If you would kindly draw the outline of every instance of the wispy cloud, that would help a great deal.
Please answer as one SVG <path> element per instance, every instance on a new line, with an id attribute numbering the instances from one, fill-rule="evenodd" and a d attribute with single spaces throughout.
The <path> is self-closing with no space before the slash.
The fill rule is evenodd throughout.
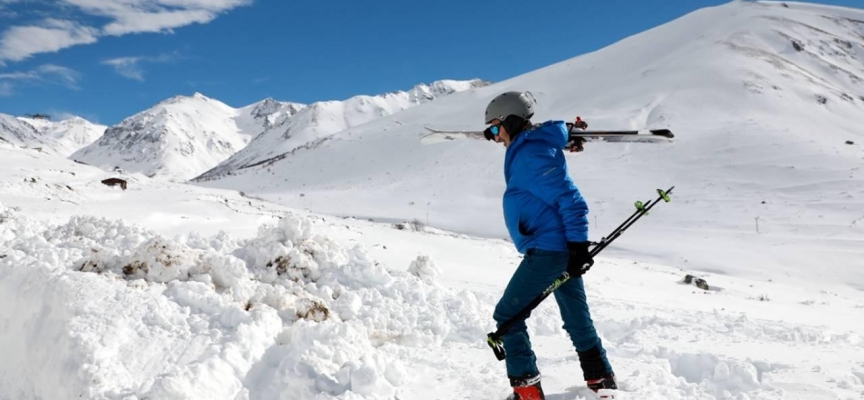
<path id="1" fill-rule="evenodd" d="M 97 41 L 97 31 L 92 28 L 80 25 L 72 21 L 55 19 L 45 19 L 37 25 L 15 26 L 8 29 L 0 36 L 0 62 L 7 60 L 16 61 L 22 60 L 33 54 L 47 52 L 52 52 L 78 44 L 89 44 Z"/>
<path id="2" fill-rule="evenodd" d="M 164 63 L 172 61 L 180 56 L 176 53 L 172 54 L 163 54 L 154 57 L 144 56 L 121 57 L 102 61 L 100 64 L 112 66 L 117 73 L 127 78 L 144 82 L 144 70 L 142 64 L 147 63 Z"/>
<path id="3" fill-rule="evenodd" d="M 143 72 L 139 64 L 141 57 L 121 57 L 102 61 L 102 64 L 112 66 L 118 74 L 133 80 L 144 81 Z"/>
<path id="4" fill-rule="evenodd" d="M 82 16 L 93 16 L 109 19 L 102 27 L 84 25 L 74 18 L 60 19 L 49 18 L 36 23 L 14 26 L 7 29 L 0 36 L 0 66 L 5 61 L 20 61 L 38 53 L 53 52 L 76 45 L 93 43 L 103 36 L 119 36 L 134 33 L 157 32 L 172 33 L 173 29 L 197 23 L 202 24 L 210 22 L 219 15 L 234 8 L 250 4 L 254 0 L 61 0 L 54 3 L 58 14 L 69 15 L 66 11 L 70 8 Z M 10 0 L 0 0 L 0 5 L 11 2 Z"/>
<path id="5" fill-rule="evenodd" d="M 81 77 L 81 73 L 69 68 L 52 64 L 45 64 L 27 71 L 19 71 L 0 73 L 0 96 L 10 96 L 15 93 L 15 88 L 21 86 L 43 84 L 51 84 L 60 85 L 77 90 L 79 89 L 78 83 Z"/>
<path id="6" fill-rule="evenodd" d="M 210 10 L 192 9 L 190 10 L 168 10 L 152 12 L 141 12 L 137 10 L 121 15 L 116 15 L 116 21 L 108 24 L 104 28 L 104 33 L 108 35 L 118 36 L 131 33 L 172 31 L 172 29 L 177 28 L 195 23 L 203 24 L 209 22 L 218 15 Z"/>
<path id="7" fill-rule="evenodd" d="M 252 82 L 255 84 L 260 84 L 268 81 L 272 78 L 269 76 L 265 76 L 267 77 L 262 77 L 253 79 Z"/>
<path id="8" fill-rule="evenodd" d="M 73 89 L 79 89 L 78 82 L 81 78 L 81 74 L 73 69 L 57 65 L 49 64 L 45 64 L 36 68 L 36 70 L 40 75 L 43 80 L 51 81 L 51 78 L 57 79 L 62 84 Z"/>
<path id="9" fill-rule="evenodd" d="M 6 8 L 8 4 L 16 3 L 21 1 L 23 0 L 0 0 L 0 10 L 4 10 Z"/>
<path id="10" fill-rule="evenodd" d="M 18 17 L 18 13 L 7 8 L 6 4 L 11 3 L 16 1 L 12 0 L 0 0 L 0 19 L 9 19 Z"/>

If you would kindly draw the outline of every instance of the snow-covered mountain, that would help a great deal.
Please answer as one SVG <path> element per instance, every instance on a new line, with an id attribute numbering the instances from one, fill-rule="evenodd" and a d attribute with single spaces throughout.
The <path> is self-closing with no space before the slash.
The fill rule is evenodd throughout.
<path id="1" fill-rule="evenodd" d="M 676 185 L 671 204 L 660 204 L 602 253 L 584 279 L 595 325 L 619 380 L 622 398 L 643 400 L 860 399 L 864 390 L 861 314 L 864 309 L 864 150 L 861 130 L 864 23 L 863 10 L 792 3 L 736 2 L 699 11 L 599 51 L 497 84 L 456 94 L 348 129 L 319 145 L 205 184 L 225 185 L 228 190 L 173 183 L 130 174 L 128 190 L 102 185 L 106 171 L 16 146 L 0 145 L 0 322 L 0 399 L 377 399 L 504 398 L 509 390 L 506 371 L 484 342 L 493 327 L 492 312 L 521 256 L 506 241 L 465 235 L 501 236 L 502 147 L 479 140 L 419 146 L 424 126 L 476 130 L 487 101 L 503 90 L 532 90 L 540 102 L 537 120 L 582 115 L 593 128 L 671 127 L 677 135 L 674 145 L 588 143 L 585 153 L 569 155 L 571 172 L 589 203 L 592 240 L 608 232 L 632 212 L 632 201 L 655 198 L 654 188 Z M 547 299 L 527 320 L 548 399 L 595 398 L 582 381 L 577 359 L 553 301 Z M 709 291 L 681 282 L 686 273 L 708 280 Z M 315 215 L 297 207 L 357 218 Z"/>
<path id="2" fill-rule="evenodd" d="M 196 93 L 192 96 L 175 96 L 131 117 L 124 119 L 120 124 L 108 128 L 103 136 L 92 144 L 72 154 L 70 158 L 105 168 L 119 167 L 130 172 L 139 172 L 149 176 L 160 176 L 168 179 L 185 180 L 203 172 L 227 158 L 246 145 L 252 139 L 251 134 L 240 129 L 235 119 L 237 110 L 217 100 Z"/>
<path id="3" fill-rule="evenodd" d="M 20 147 L 39 149 L 47 153 L 65 157 L 82 147 L 92 142 L 101 135 L 106 126 L 97 125 L 77 117 L 57 122 L 46 120 L 17 117 L 0 113 L 0 141 Z"/>
<path id="4" fill-rule="evenodd" d="M 60 143 L 62 150 L 59 154 L 66 157 L 82 148 L 91 144 L 101 137 L 107 128 L 107 126 L 93 123 L 83 118 L 75 116 L 67 119 L 55 122 L 49 120 L 35 119 L 24 117 L 18 117 L 18 119 L 31 125 L 44 135 L 55 139 Z"/>
<path id="5" fill-rule="evenodd" d="M 448 129 L 481 129 L 481 114 L 491 98 L 507 90 L 531 90 L 539 102 L 536 121 L 582 117 L 595 129 L 670 128 L 677 134 L 674 145 L 590 143 L 585 152 L 568 157 L 573 177 L 589 201 L 592 238 L 614 228 L 628 212 L 629 203 L 674 185 L 681 201 L 630 234 L 630 239 L 608 251 L 649 255 L 659 263 L 760 276 L 768 271 L 792 270 L 827 262 L 836 265 L 861 264 L 862 210 L 864 206 L 864 172 L 861 168 L 864 108 L 864 10 L 793 3 L 739 1 L 700 10 L 600 50 L 489 86 L 453 95 L 339 133 L 311 148 L 300 148 L 288 157 L 237 171 L 202 185 L 245 191 L 282 204 L 324 213 L 391 220 L 420 220 L 441 228 L 492 237 L 506 237 L 501 211 L 503 149 L 484 141 L 465 141 L 423 146 L 418 141 L 427 126 Z M 746 262 L 728 264 L 731 250 L 761 255 Z M 697 227 L 708 229 L 701 245 L 683 240 Z M 789 225 L 804 216 L 820 220 L 803 229 Z M 762 199 L 753 203 L 740 197 L 745 192 Z M 805 251 L 804 255 L 789 251 L 793 246 Z M 843 280 L 850 277 L 838 272 L 833 278 Z"/>
<path id="6" fill-rule="evenodd" d="M 18 146 L 31 147 L 39 147 L 45 145 L 56 146 L 57 144 L 39 134 L 37 130 L 33 126 L 22 121 L 10 115 L 0 113 L 0 141 Z"/>
<path id="7" fill-rule="evenodd" d="M 49 128 L 55 124 L 52 120 L 44 118 L 34 118 L 26 116 L 19 116 L 16 118 L 21 121 L 25 122 L 33 127 L 38 131 L 44 130 Z"/>
<path id="8" fill-rule="evenodd" d="M 375 96 L 356 96 L 343 101 L 316 102 L 298 111 L 293 117 L 274 121 L 263 133 L 259 135 L 245 148 L 212 170 L 203 175 L 202 180 L 228 173 L 234 170 L 283 158 L 299 148 L 315 147 L 337 133 L 433 100 L 440 97 L 485 86 L 491 82 L 478 79 L 467 81 L 442 80 L 428 84 L 420 84 L 408 91 L 401 91 Z"/>
<path id="9" fill-rule="evenodd" d="M 81 148 L 93 142 L 101 136 L 106 128 L 104 125 L 94 124 L 80 117 L 74 117 L 56 122 L 48 120 L 23 117 L 16 117 L 0 113 L 0 140 L 23 147 L 34 148 L 39 148 L 48 153 L 66 157 Z"/>
<path id="10" fill-rule="evenodd" d="M 198 93 L 191 96 L 176 96 L 124 120 L 119 124 L 108 129 L 98 141 L 74 153 L 70 158 L 109 169 L 116 166 L 130 172 L 139 172 L 149 176 L 181 181 L 193 178 L 225 161 L 225 166 L 219 170 L 228 170 L 309 144 L 349 127 L 355 126 L 455 92 L 485 85 L 485 80 L 453 81 L 445 80 L 426 85 L 419 85 L 407 92 L 390 93 L 378 96 L 358 96 L 347 100 L 316 103 L 309 106 L 301 104 L 268 99 L 237 109 Z M 244 150 L 236 159 L 225 160 L 248 145 L 253 138 L 253 147 Z"/>
<path id="11" fill-rule="evenodd" d="M 307 106 L 299 103 L 285 102 L 277 101 L 271 98 L 268 98 L 259 102 L 248 105 L 237 110 L 237 115 L 235 119 L 239 129 L 254 138 L 275 126 L 282 124 L 287 119 L 291 117 Z"/>

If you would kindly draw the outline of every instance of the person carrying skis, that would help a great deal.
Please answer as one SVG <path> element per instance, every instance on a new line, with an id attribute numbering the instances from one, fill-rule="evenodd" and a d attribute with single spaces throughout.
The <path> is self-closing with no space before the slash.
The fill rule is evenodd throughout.
<path id="1" fill-rule="evenodd" d="M 536 103 L 530 92 L 506 92 L 494 98 L 486 107 L 484 123 L 489 126 L 484 132 L 486 139 L 501 143 L 506 147 L 504 166 L 506 190 L 503 196 L 503 211 L 508 232 L 518 251 L 525 256 L 515 271 L 494 311 L 494 318 L 498 326 L 511 319 L 566 270 L 573 277 L 554 292 L 566 330 L 577 352 L 585 381 L 591 390 L 617 389 L 613 371 L 589 313 L 582 275 L 592 267 L 593 260 L 589 252 L 587 204 L 570 177 L 562 148 L 568 143 L 570 127 L 586 129 L 587 125 L 579 119 L 575 125 L 561 121 L 549 121 L 533 126 L 531 122 Z M 517 322 L 501 336 L 506 354 L 506 368 L 513 392 L 507 400 L 545 400 L 539 373 L 524 319 Z"/>

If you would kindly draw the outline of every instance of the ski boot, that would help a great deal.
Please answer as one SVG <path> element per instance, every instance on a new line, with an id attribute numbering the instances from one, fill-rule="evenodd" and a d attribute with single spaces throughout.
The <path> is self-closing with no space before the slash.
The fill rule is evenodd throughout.
<path id="1" fill-rule="evenodd" d="M 593 380 L 586 381 L 588 388 L 596 393 L 601 400 L 615 400 L 615 390 L 618 390 L 614 375 L 610 375 L 605 377 Z"/>
<path id="2" fill-rule="evenodd" d="M 605 360 L 605 356 L 601 348 L 596 346 L 586 351 L 577 352 L 584 378 L 589 389 L 596 393 L 600 399 L 607 400 L 614 399 L 614 391 L 617 390 L 614 374 L 607 366 L 609 364 Z"/>
<path id="3" fill-rule="evenodd" d="M 510 382 L 513 392 L 506 400 L 545 400 L 545 396 L 542 389 L 540 381 L 540 376 L 539 374 L 533 377 L 523 378 L 516 378 L 510 377 Z"/>

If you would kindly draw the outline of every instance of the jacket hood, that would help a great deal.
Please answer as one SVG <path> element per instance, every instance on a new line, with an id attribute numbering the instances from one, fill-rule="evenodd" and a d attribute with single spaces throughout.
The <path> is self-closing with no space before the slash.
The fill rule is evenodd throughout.
<path id="1" fill-rule="evenodd" d="M 569 140 L 569 135 L 564 121 L 548 121 L 537 125 L 519 134 L 511 145 L 513 147 L 520 147 L 521 143 L 528 141 L 539 141 L 546 142 L 547 144 L 556 148 L 563 148 Z"/>

